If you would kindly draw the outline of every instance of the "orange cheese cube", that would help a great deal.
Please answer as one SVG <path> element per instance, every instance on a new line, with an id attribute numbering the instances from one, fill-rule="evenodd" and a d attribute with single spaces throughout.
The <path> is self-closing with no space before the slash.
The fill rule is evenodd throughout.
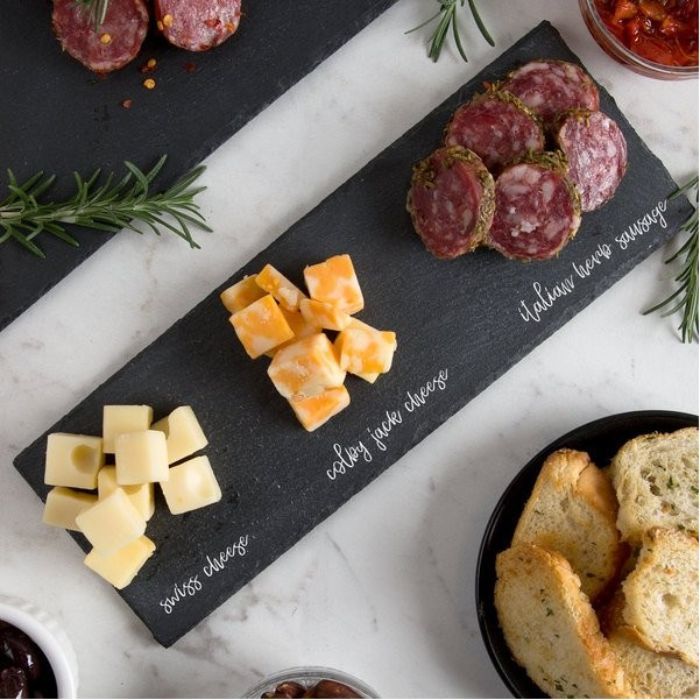
<path id="1" fill-rule="evenodd" d="M 381 374 L 377 372 L 369 372 L 365 373 L 363 372 L 359 372 L 355 375 L 373 385 Z"/>
<path id="2" fill-rule="evenodd" d="M 301 299 L 305 298 L 305 294 L 271 265 L 267 264 L 263 269 L 255 278 L 257 285 L 275 298 L 283 308 L 292 311 L 298 310 Z"/>
<path id="3" fill-rule="evenodd" d="M 277 304 L 271 295 L 267 295 L 229 317 L 230 321 L 247 354 L 254 359 L 283 343 L 293 338 L 294 334 Z"/>
<path id="4" fill-rule="evenodd" d="M 341 331 L 349 325 L 352 319 L 348 314 L 327 303 L 311 299 L 303 299 L 300 303 L 300 309 L 301 313 L 308 323 L 315 325 L 320 328 L 336 331 Z"/>
<path id="5" fill-rule="evenodd" d="M 294 342 L 299 339 L 304 338 L 319 333 L 322 328 L 309 322 L 305 319 L 299 311 L 289 311 L 281 307 L 279 308 L 293 332 L 294 336 L 291 340 L 287 341 L 281 345 L 266 353 L 267 357 L 273 357 L 282 348 Z"/>
<path id="6" fill-rule="evenodd" d="M 266 292 L 257 285 L 255 276 L 248 276 L 225 290 L 221 293 L 220 298 L 223 304 L 228 311 L 233 314 L 245 308 L 254 302 L 266 295 Z"/>
<path id="7" fill-rule="evenodd" d="M 306 267 L 304 271 L 305 281 L 311 297 L 316 300 L 327 303 L 348 314 L 355 314 L 364 308 L 364 302 L 362 292 L 350 256 L 346 254 L 332 257 L 321 263 Z"/>
<path id="8" fill-rule="evenodd" d="M 322 425 L 349 405 L 350 397 L 346 387 L 341 387 L 329 389 L 316 396 L 305 398 L 291 398 L 289 402 L 299 421 L 307 431 L 312 432 Z"/>
<path id="9" fill-rule="evenodd" d="M 372 382 L 372 375 L 376 373 L 385 373 L 390 370 L 397 345 L 395 333 L 388 331 L 379 331 L 361 322 L 354 322 L 336 337 L 335 348 L 341 368 Z"/>
<path id="10" fill-rule="evenodd" d="M 286 398 L 305 398 L 318 395 L 328 389 L 340 387 L 344 382 L 346 374 L 339 366 L 332 344 L 325 334 L 319 333 L 299 340 L 278 351 L 275 355 L 268 369 L 268 374 L 280 394 Z"/>

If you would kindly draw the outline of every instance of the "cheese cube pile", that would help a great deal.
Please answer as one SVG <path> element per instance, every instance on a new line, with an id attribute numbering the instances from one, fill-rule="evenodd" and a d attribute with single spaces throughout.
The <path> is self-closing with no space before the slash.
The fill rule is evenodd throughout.
<path id="1" fill-rule="evenodd" d="M 351 258 L 346 254 L 331 257 L 325 261 L 305 268 L 304 277 L 309 297 L 269 263 L 257 276 L 246 277 L 221 293 L 222 303 L 231 314 L 230 321 L 246 353 L 253 359 L 265 355 L 272 358 L 267 374 L 278 391 L 289 403 L 297 418 L 306 430 L 314 431 L 349 405 L 350 397 L 344 383 L 348 372 L 372 384 L 391 368 L 397 345 L 395 332 L 379 331 L 352 316 L 365 308 L 365 302 Z M 337 333 L 333 343 L 326 332 Z"/>
<path id="2" fill-rule="evenodd" d="M 93 547 L 83 563 L 119 589 L 128 586 L 157 548 L 145 534 L 147 523 L 155 512 L 154 484 L 160 485 L 170 512 L 174 515 L 188 512 L 221 501 L 222 493 L 208 459 L 202 456 L 183 461 L 205 447 L 208 441 L 191 407 L 182 405 L 154 424 L 151 406 L 104 406 L 102 437 L 56 433 L 48 436 L 44 483 L 54 486 L 47 496 L 43 517 L 44 524 L 81 532 Z M 268 295 L 258 288 L 259 294 L 244 280 L 226 299 L 233 309 L 245 301 L 249 306 Z M 105 456 L 112 453 L 116 462 L 105 466 Z"/>

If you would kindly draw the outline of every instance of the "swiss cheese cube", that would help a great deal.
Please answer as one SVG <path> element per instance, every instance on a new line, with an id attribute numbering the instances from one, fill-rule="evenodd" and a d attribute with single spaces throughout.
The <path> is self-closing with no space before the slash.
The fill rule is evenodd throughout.
<path id="1" fill-rule="evenodd" d="M 268 367 L 268 374 L 280 394 L 286 398 L 304 398 L 318 395 L 327 389 L 340 387 L 344 382 L 346 374 L 339 366 L 331 343 L 325 334 L 319 333 L 297 341 L 278 351 Z"/>
<path id="2" fill-rule="evenodd" d="M 299 421 L 307 431 L 312 432 L 321 426 L 349 405 L 350 397 L 346 387 L 343 386 L 326 390 L 318 395 L 306 398 L 291 398 L 289 402 Z"/>
<path id="3" fill-rule="evenodd" d="M 267 295 L 242 310 L 237 312 L 231 316 L 230 321 L 247 354 L 254 359 L 260 356 L 294 337 L 293 332 L 277 304 L 271 295 Z"/>
<path id="4" fill-rule="evenodd" d="M 117 483 L 121 486 L 126 485 L 136 485 L 167 480 L 169 475 L 169 468 L 166 438 L 163 432 L 156 430 L 146 430 L 139 432 L 126 433 L 117 436 L 115 443 L 115 451 Z"/>
<path id="5" fill-rule="evenodd" d="M 139 485 L 127 486 L 118 486 L 115 467 L 103 467 L 98 474 L 98 498 L 102 500 L 113 493 L 116 489 L 121 488 L 126 494 L 142 516 L 147 521 L 151 518 L 155 510 L 154 491 L 154 487 L 152 483 L 147 483 Z"/>
<path id="6" fill-rule="evenodd" d="M 372 375 L 376 373 L 385 373 L 390 370 L 397 345 L 395 333 L 390 331 L 379 331 L 363 323 L 359 322 L 352 324 L 341 332 L 336 339 L 335 347 L 339 363 L 342 369 L 371 381 Z"/>
<path id="7" fill-rule="evenodd" d="M 309 324 L 313 324 L 320 328 L 336 331 L 341 331 L 349 325 L 352 319 L 348 314 L 327 303 L 312 299 L 305 299 L 300 302 L 300 310 L 304 318 Z"/>
<path id="8" fill-rule="evenodd" d="M 151 429 L 160 431 L 165 434 L 168 454 L 168 463 L 172 464 L 191 455 L 207 446 L 208 441 L 199 423 L 193 410 L 190 406 L 180 406 L 170 413 L 170 415 L 162 419 L 153 425 Z"/>
<path id="9" fill-rule="evenodd" d="M 49 525 L 79 532 L 79 528 L 75 521 L 76 516 L 97 503 L 97 496 L 93 494 L 62 487 L 55 487 L 48 493 L 43 513 L 43 522 Z"/>
<path id="10" fill-rule="evenodd" d="M 89 436 L 63 433 L 53 433 L 48 436 L 47 444 L 44 481 L 47 485 L 79 488 L 86 489 L 95 489 L 97 482 L 97 473 L 104 463 L 103 442 L 101 438 Z"/>
<path id="11" fill-rule="evenodd" d="M 293 311 L 298 310 L 301 299 L 305 298 L 305 294 L 274 267 L 268 264 L 263 269 L 256 277 L 256 281 L 257 285 L 270 294 L 278 301 L 281 306 L 288 310 Z"/>
<path id="12" fill-rule="evenodd" d="M 350 256 L 346 254 L 332 257 L 321 263 L 306 267 L 304 271 L 305 281 L 311 298 L 327 303 L 348 314 L 355 314 L 364 308 L 364 301 L 361 289 Z"/>
<path id="13" fill-rule="evenodd" d="M 106 554 L 115 552 L 144 534 L 146 527 L 146 521 L 122 489 L 117 489 L 113 493 L 78 515 L 75 520 L 78 527 L 95 549 Z"/>
<path id="14" fill-rule="evenodd" d="M 246 276 L 246 277 L 225 290 L 221 293 L 220 298 L 223 304 L 228 311 L 233 314 L 245 308 L 254 302 L 266 295 L 266 292 L 257 285 L 255 276 Z"/>
<path id="15" fill-rule="evenodd" d="M 105 453 L 114 453 L 114 441 L 117 435 L 124 433 L 148 430 L 153 420 L 153 411 L 151 407 L 143 405 L 106 405 L 103 410 L 103 436 Z"/>
<path id="16" fill-rule="evenodd" d="M 145 536 L 141 536 L 122 548 L 110 554 L 106 554 L 94 549 L 84 559 L 85 565 L 113 585 L 116 589 L 122 589 L 129 585 L 156 549 L 155 544 Z"/>
<path id="17" fill-rule="evenodd" d="M 169 481 L 160 484 L 170 512 L 174 515 L 181 514 L 213 504 L 221 500 L 222 494 L 218 482 L 207 457 L 201 456 L 189 460 L 171 468 Z"/>

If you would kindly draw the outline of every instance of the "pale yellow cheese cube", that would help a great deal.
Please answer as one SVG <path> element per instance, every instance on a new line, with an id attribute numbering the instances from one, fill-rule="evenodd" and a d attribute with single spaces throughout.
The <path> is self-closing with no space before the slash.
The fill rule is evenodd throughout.
<path id="1" fill-rule="evenodd" d="M 345 387 L 329 389 L 316 396 L 298 399 L 291 398 L 289 402 L 299 421 L 307 431 L 312 432 L 321 426 L 349 405 L 351 397 Z"/>
<path id="2" fill-rule="evenodd" d="M 143 405 L 106 405 L 103 410 L 103 436 L 105 453 L 115 453 L 114 441 L 118 434 L 148 430 L 153 420 L 153 411 L 151 407 Z"/>
<path id="3" fill-rule="evenodd" d="M 76 516 L 97 503 L 97 496 L 93 494 L 62 487 L 55 487 L 48 493 L 43 513 L 43 520 L 45 524 L 70 530 L 79 531 L 79 528 L 75 521 Z"/>
<path id="4" fill-rule="evenodd" d="M 293 338 L 278 346 L 265 354 L 269 357 L 274 357 L 276 352 L 299 339 L 318 333 L 322 330 L 320 327 L 308 322 L 302 315 L 300 311 L 289 311 L 281 307 L 279 308 L 294 334 Z"/>
<path id="5" fill-rule="evenodd" d="M 117 489 L 113 493 L 81 513 L 76 518 L 76 523 L 82 532 L 95 549 L 107 554 L 115 552 L 145 533 L 146 521 L 122 489 Z"/>
<path id="6" fill-rule="evenodd" d="M 273 296 L 283 308 L 292 311 L 298 310 L 301 299 L 305 298 L 305 294 L 296 286 L 277 270 L 273 266 L 268 264 L 263 269 L 256 277 L 256 284 Z"/>
<path id="7" fill-rule="evenodd" d="M 350 314 L 356 313 L 364 308 L 364 301 L 361 289 L 350 256 L 346 254 L 332 257 L 321 263 L 306 267 L 304 271 L 305 282 L 311 298 L 330 304 L 340 310 Z"/>
<path id="8" fill-rule="evenodd" d="M 388 331 L 379 331 L 364 324 L 352 324 L 338 335 L 335 342 L 335 347 L 339 363 L 342 369 L 359 376 L 368 375 L 385 373 L 390 370 L 397 345 L 395 333 Z"/>
<path id="9" fill-rule="evenodd" d="M 119 488 L 123 490 L 146 521 L 150 520 L 155 511 L 154 488 L 153 483 L 147 483 L 139 485 L 127 486 L 121 486 L 117 484 L 116 467 L 103 467 L 98 474 L 98 496 L 101 501 Z"/>
<path id="10" fill-rule="evenodd" d="M 247 354 L 254 359 L 260 356 L 294 337 L 293 332 L 274 299 L 271 295 L 267 295 L 230 317 L 230 321 Z"/>
<path id="11" fill-rule="evenodd" d="M 303 316 L 309 324 L 313 324 L 321 328 L 336 331 L 341 331 L 349 325 L 352 319 L 348 314 L 327 303 L 311 299 L 305 299 L 300 302 L 300 310 Z"/>
<path id="12" fill-rule="evenodd" d="M 193 410 L 190 406 L 180 406 L 152 426 L 152 430 L 159 430 L 165 434 L 167 447 L 169 464 L 172 464 L 191 455 L 207 446 L 208 441 L 201 427 Z"/>
<path id="13" fill-rule="evenodd" d="M 139 432 L 126 433 L 117 436 L 115 453 L 117 482 L 120 486 L 129 485 L 137 485 L 168 480 L 169 468 L 166 438 L 163 432 L 156 430 L 146 430 Z"/>
<path id="14" fill-rule="evenodd" d="M 156 548 L 155 544 L 146 536 L 141 536 L 122 548 L 110 554 L 106 554 L 94 549 L 84 558 L 85 565 L 118 589 L 123 589 L 130 584 L 149 558 L 153 555 Z"/>
<path id="15" fill-rule="evenodd" d="M 97 482 L 97 473 L 104 463 L 103 443 L 102 438 L 82 435 L 58 433 L 48 435 L 46 456 L 44 482 L 48 485 L 70 487 L 86 489 L 95 489 Z"/>
<path id="16" fill-rule="evenodd" d="M 278 351 L 268 367 L 268 374 L 280 394 L 288 399 L 293 397 L 302 398 L 318 395 L 327 389 L 339 387 L 343 384 L 346 374 L 339 366 L 331 343 L 325 334 L 320 333 L 297 341 Z"/>
<path id="17" fill-rule="evenodd" d="M 204 455 L 189 460 L 171 468 L 169 481 L 160 484 L 170 512 L 174 515 L 181 514 L 213 504 L 221 500 L 222 495 L 219 485 L 208 458 Z"/>
<path id="18" fill-rule="evenodd" d="M 225 290 L 220 294 L 220 298 L 223 304 L 228 311 L 233 314 L 245 308 L 254 302 L 266 295 L 266 292 L 257 285 L 255 276 L 246 276 L 246 277 Z"/>

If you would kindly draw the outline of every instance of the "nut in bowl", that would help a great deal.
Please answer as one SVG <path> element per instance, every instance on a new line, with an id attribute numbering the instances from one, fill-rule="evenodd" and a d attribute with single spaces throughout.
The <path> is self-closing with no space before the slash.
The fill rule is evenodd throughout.
<path id="1" fill-rule="evenodd" d="M 250 698 L 375 698 L 379 697 L 374 690 L 358 679 L 349 674 L 335 669 L 323 667 L 299 667 L 288 669 L 269 676 L 247 692 L 243 697 Z"/>

